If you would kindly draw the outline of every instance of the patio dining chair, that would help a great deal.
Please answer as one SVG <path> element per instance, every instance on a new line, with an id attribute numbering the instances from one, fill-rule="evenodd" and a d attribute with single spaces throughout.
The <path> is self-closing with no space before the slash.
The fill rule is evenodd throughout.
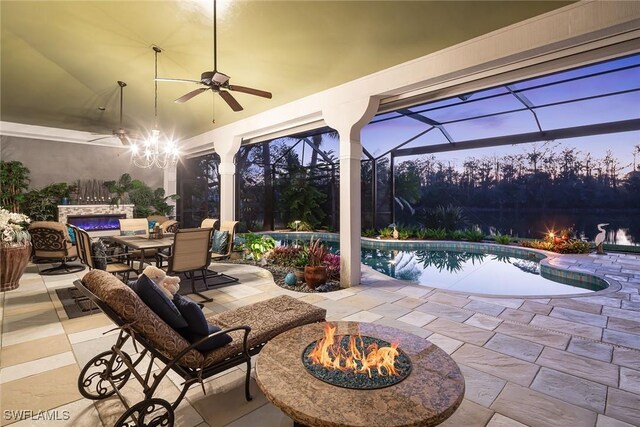
<path id="1" fill-rule="evenodd" d="M 225 260 L 230 258 L 235 237 L 238 221 L 222 221 L 220 225 L 220 231 L 214 230 L 212 234 L 213 237 L 210 252 L 212 262 Z M 208 269 L 207 272 L 207 278 L 217 278 L 211 286 L 207 286 L 208 289 L 214 286 L 237 282 L 238 278 L 213 270 Z M 224 233 L 227 232 L 227 242 L 223 249 L 213 247 L 218 243 L 216 236 L 220 233 Z"/>
<path id="2" fill-rule="evenodd" d="M 43 261 L 47 261 L 60 262 L 60 265 L 50 268 L 44 269 L 40 271 L 40 275 L 53 275 L 73 273 L 84 270 L 85 266 L 81 265 L 66 264 L 68 261 L 72 261 L 78 258 L 77 247 L 72 245 L 68 230 L 66 225 L 62 223 L 54 221 L 36 221 L 31 223 L 28 230 L 32 241 L 34 256 Z"/>
<path id="3" fill-rule="evenodd" d="M 104 270 L 116 276 L 121 274 L 122 280 L 125 284 L 129 279 L 130 273 L 135 271 L 129 254 L 125 253 L 121 254 L 105 256 L 106 260 L 106 265 Z M 99 267 L 95 264 L 94 255 L 92 249 L 92 240 L 88 233 L 84 230 L 78 227 L 74 227 L 80 260 L 92 270 Z"/>
<path id="4" fill-rule="evenodd" d="M 217 219 L 211 218 L 204 218 L 201 223 L 200 228 L 210 228 L 215 229 L 219 221 Z"/>
<path id="5" fill-rule="evenodd" d="M 211 298 L 207 297 L 196 290 L 195 286 L 196 272 L 200 272 L 200 277 L 206 285 L 206 271 L 210 261 L 209 247 L 211 239 L 212 229 L 207 228 L 179 229 L 175 234 L 173 243 L 169 256 L 159 252 L 158 257 L 169 261 L 166 267 L 159 266 L 169 274 L 178 274 L 183 273 L 191 282 L 191 293 L 199 296 L 206 302 L 212 302 Z"/>
<path id="6" fill-rule="evenodd" d="M 149 239 L 149 221 L 145 218 L 127 218 L 119 220 L 120 226 L 120 234 L 125 236 L 128 235 L 144 237 Z M 145 251 L 145 257 L 151 259 L 157 256 L 158 251 L 154 249 Z M 129 253 L 134 259 L 138 259 L 142 256 L 139 250 L 135 250 Z"/>
<path id="7" fill-rule="evenodd" d="M 119 219 L 120 227 L 120 235 L 136 235 L 143 236 L 149 238 L 149 221 L 145 218 L 127 218 L 125 219 Z"/>
<path id="8" fill-rule="evenodd" d="M 228 239 L 226 247 L 222 251 L 211 250 L 211 257 L 212 261 L 219 261 L 227 259 L 231 256 L 232 249 L 238 223 L 238 221 L 221 221 L 219 232 L 228 232 Z"/>

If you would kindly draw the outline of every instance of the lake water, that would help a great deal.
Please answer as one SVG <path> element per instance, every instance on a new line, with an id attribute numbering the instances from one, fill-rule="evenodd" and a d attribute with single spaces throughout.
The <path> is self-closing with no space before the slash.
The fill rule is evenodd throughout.
<path id="1" fill-rule="evenodd" d="M 572 226 L 577 233 L 592 241 L 598 233 L 597 224 L 602 223 L 610 223 L 606 226 L 607 234 L 606 243 L 621 245 L 640 245 L 640 212 L 627 211 L 623 212 L 618 211 L 597 213 L 590 212 L 534 211 L 487 211 L 465 210 L 465 215 L 469 222 L 481 228 L 486 235 L 496 231 L 518 237 L 537 238 L 542 238 L 544 234 L 551 230 L 558 230 Z"/>

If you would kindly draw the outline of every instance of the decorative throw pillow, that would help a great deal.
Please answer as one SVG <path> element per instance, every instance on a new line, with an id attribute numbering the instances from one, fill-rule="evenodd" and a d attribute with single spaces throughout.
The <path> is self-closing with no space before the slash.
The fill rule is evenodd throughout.
<path id="1" fill-rule="evenodd" d="M 189 326 L 173 302 L 165 295 L 153 281 L 143 274 L 141 274 L 136 282 L 133 284 L 132 288 L 144 303 L 150 308 L 163 320 L 170 326 L 177 330 Z"/>
<path id="2" fill-rule="evenodd" d="M 227 249 L 229 241 L 229 231 L 222 231 L 214 230 L 212 238 L 212 244 L 210 250 L 211 252 L 223 254 L 227 252 Z"/>
<path id="3" fill-rule="evenodd" d="M 149 220 L 148 222 L 149 224 L 148 229 L 151 230 L 154 228 L 157 223 L 157 221 L 153 220 Z"/>
<path id="4" fill-rule="evenodd" d="M 175 294 L 173 298 L 173 302 L 188 325 L 187 329 L 194 334 L 201 335 L 208 335 L 208 323 L 201 308 L 193 301 L 179 294 Z"/>
<path id="5" fill-rule="evenodd" d="M 189 323 L 187 327 L 178 331 L 181 335 L 191 343 L 195 343 L 206 336 L 221 330 L 218 326 L 209 325 L 201 309 L 196 303 L 189 299 L 178 294 L 175 294 L 173 301 L 184 318 Z M 207 352 L 223 346 L 232 341 L 232 337 L 227 334 L 222 334 L 196 347 L 200 351 Z"/>
<path id="6" fill-rule="evenodd" d="M 76 245 L 76 236 L 74 228 L 67 226 L 69 236 L 70 240 L 69 238 L 71 244 Z"/>
<path id="7" fill-rule="evenodd" d="M 146 235 L 147 231 L 147 230 L 142 229 L 140 230 L 121 230 L 120 233 L 121 236 L 129 236 L 142 235 Z"/>
<path id="8" fill-rule="evenodd" d="M 91 255 L 95 269 L 106 270 L 107 266 L 106 248 L 104 244 L 101 240 L 91 242 Z"/>

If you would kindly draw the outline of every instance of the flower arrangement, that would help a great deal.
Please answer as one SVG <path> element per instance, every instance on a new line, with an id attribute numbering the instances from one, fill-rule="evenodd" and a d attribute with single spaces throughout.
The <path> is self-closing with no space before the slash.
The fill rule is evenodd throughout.
<path id="1" fill-rule="evenodd" d="M 0 209 L 0 221 L 1 243 L 4 246 L 21 246 L 30 241 L 30 236 L 27 230 L 28 225 L 31 221 L 30 218 L 25 215 L 11 212 L 5 209 Z"/>

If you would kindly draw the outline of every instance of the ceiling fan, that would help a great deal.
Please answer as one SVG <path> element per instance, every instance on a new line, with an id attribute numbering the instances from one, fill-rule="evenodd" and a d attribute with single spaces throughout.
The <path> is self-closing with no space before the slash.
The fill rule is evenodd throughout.
<path id="1" fill-rule="evenodd" d="M 156 78 L 157 81 L 172 82 L 185 82 L 194 83 L 205 86 L 194 90 L 176 99 L 174 102 L 179 103 L 183 103 L 198 95 L 208 90 L 218 93 L 227 104 L 236 112 L 243 110 L 243 108 L 229 91 L 233 91 L 245 93 L 270 99 L 272 98 L 272 93 L 265 91 L 242 86 L 234 85 L 229 84 L 230 77 L 227 75 L 217 70 L 217 51 L 216 0 L 213 1 L 213 30 L 214 64 L 213 71 L 206 71 L 201 74 L 200 80 Z M 159 48 L 154 46 L 153 49 L 159 53 Z"/>
<path id="2" fill-rule="evenodd" d="M 124 129 L 122 124 L 123 120 L 123 88 L 127 86 L 126 82 L 121 81 L 117 81 L 120 88 L 120 101 L 119 124 L 119 128 L 112 130 L 112 136 L 119 138 L 123 145 L 130 145 L 129 133 Z M 111 136 L 105 136 L 88 141 L 88 142 L 92 142 L 108 138 L 111 138 Z"/>

